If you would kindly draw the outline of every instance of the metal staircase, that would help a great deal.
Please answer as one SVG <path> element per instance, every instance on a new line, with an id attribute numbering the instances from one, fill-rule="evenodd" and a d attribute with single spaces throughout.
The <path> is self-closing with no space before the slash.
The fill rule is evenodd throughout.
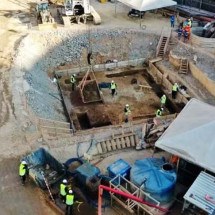
<path id="1" fill-rule="evenodd" d="M 140 215 L 144 214 L 153 215 L 158 215 L 165 214 L 163 213 L 157 209 L 144 204 L 139 203 L 131 199 L 126 199 L 119 196 L 114 193 L 110 193 L 111 195 L 111 207 L 119 214 L 127 215 L 128 214 L 133 214 Z M 145 199 L 150 202 L 157 206 L 160 206 L 160 202 L 150 196 L 150 194 L 145 192 L 141 189 L 136 186 L 125 178 L 119 175 L 118 175 L 109 182 L 110 184 L 110 188 L 117 190 L 120 190 L 126 193 L 144 200 Z"/>

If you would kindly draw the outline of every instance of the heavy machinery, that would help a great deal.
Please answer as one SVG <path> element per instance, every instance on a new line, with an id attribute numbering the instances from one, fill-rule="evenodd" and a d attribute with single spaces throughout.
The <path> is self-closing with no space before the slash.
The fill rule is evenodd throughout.
<path id="1" fill-rule="evenodd" d="M 89 0 L 64 0 L 64 7 L 58 9 L 58 12 L 59 14 L 62 18 L 65 26 L 67 26 L 74 22 L 78 23 L 83 22 L 85 25 L 87 21 L 93 21 L 95 25 L 99 24 L 101 23 L 101 19 L 100 16 L 90 4 Z"/>
<path id="2" fill-rule="evenodd" d="M 45 23 L 53 23 L 54 21 L 54 20 L 49 9 L 49 5 L 48 1 L 41 1 L 37 4 L 36 8 L 37 12 L 38 20 L 40 20 L 42 24 Z"/>
<path id="3" fill-rule="evenodd" d="M 41 0 L 38 4 L 37 2 L 36 8 L 37 14 L 38 26 L 39 24 L 39 29 L 46 27 L 51 27 L 55 28 L 56 26 L 54 19 L 51 14 L 49 6 L 49 2 L 46 0 Z"/>

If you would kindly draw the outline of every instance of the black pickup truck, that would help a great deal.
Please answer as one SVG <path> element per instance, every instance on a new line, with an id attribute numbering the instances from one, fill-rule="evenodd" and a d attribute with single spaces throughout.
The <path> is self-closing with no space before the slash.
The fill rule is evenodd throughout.
<path id="1" fill-rule="evenodd" d="M 131 9 L 128 13 L 128 16 L 131 17 L 140 17 L 142 19 L 145 13 L 145 11 L 140 11 L 135 9 Z"/>

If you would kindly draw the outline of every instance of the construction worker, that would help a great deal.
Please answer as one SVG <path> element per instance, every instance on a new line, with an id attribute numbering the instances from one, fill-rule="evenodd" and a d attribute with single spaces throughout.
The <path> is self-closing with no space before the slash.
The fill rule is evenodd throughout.
<path id="1" fill-rule="evenodd" d="M 70 80 L 70 81 L 72 85 L 72 91 L 76 90 L 75 89 L 76 80 L 75 77 L 77 75 L 73 74 L 72 73 Z"/>
<path id="2" fill-rule="evenodd" d="M 117 84 L 113 81 L 115 80 L 112 80 L 110 87 L 112 96 L 114 96 L 116 93 Z"/>
<path id="3" fill-rule="evenodd" d="M 28 167 L 26 161 L 22 161 L 19 166 L 19 177 L 20 175 L 22 185 L 24 185 L 26 180 L 26 177 L 28 173 Z"/>
<path id="4" fill-rule="evenodd" d="M 131 113 L 131 112 L 130 108 L 128 104 L 126 104 L 124 109 L 125 119 L 125 123 L 129 122 L 128 121 L 128 118 Z"/>
<path id="5" fill-rule="evenodd" d="M 175 15 L 171 15 L 170 18 L 171 27 L 174 28 L 175 20 Z"/>
<path id="6" fill-rule="evenodd" d="M 176 97 L 178 90 L 178 85 L 179 84 L 175 83 L 174 84 L 172 87 L 172 98 L 175 99 L 176 99 Z"/>
<path id="7" fill-rule="evenodd" d="M 165 105 L 166 103 L 166 95 L 164 94 L 161 98 L 160 100 L 161 106 L 162 109 Z"/>
<path id="8" fill-rule="evenodd" d="M 156 112 L 156 117 L 158 117 L 162 116 L 163 111 L 164 109 L 163 108 L 159 108 Z"/>
<path id="9" fill-rule="evenodd" d="M 69 190 L 67 195 L 66 196 L 66 211 L 65 215 L 72 215 L 73 213 L 73 209 L 74 199 L 74 195 L 72 190 Z"/>
<path id="10" fill-rule="evenodd" d="M 190 28 L 192 26 L 192 22 L 191 19 L 188 19 L 187 24 Z"/>
<path id="11" fill-rule="evenodd" d="M 92 53 L 93 52 L 89 52 L 87 56 L 87 59 L 88 65 L 91 65 Z"/>
<path id="12" fill-rule="evenodd" d="M 178 31 L 178 39 L 180 40 L 182 35 L 182 31 L 183 31 L 181 26 L 179 26 Z"/>
<path id="13" fill-rule="evenodd" d="M 189 32 L 185 30 L 184 33 L 184 42 L 186 43 L 188 40 L 189 36 Z"/>
<path id="14" fill-rule="evenodd" d="M 68 191 L 68 188 L 67 183 L 68 183 L 66 179 L 63 179 L 62 183 L 60 185 L 60 196 L 64 204 L 66 200 L 66 195 Z"/>

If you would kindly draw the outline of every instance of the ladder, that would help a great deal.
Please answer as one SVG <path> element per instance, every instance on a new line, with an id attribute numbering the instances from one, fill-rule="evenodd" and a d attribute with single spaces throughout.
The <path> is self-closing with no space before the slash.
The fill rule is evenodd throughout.
<path id="1" fill-rule="evenodd" d="M 156 57 L 163 57 L 165 54 L 167 49 L 167 45 L 168 46 L 171 34 L 171 29 L 167 28 L 163 28 L 159 41 L 157 46 Z"/>
<path id="2" fill-rule="evenodd" d="M 180 69 L 179 69 L 178 73 L 183 74 L 187 74 L 188 70 L 188 60 L 186 59 L 181 59 L 180 65 Z"/>
<path id="3" fill-rule="evenodd" d="M 167 37 L 162 37 L 161 42 L 161 46 L 160 44 L 159 50 L 157 56 L 158 57 L 163 57 L 165 53 L 165 48 L 167 41 Z"/>

